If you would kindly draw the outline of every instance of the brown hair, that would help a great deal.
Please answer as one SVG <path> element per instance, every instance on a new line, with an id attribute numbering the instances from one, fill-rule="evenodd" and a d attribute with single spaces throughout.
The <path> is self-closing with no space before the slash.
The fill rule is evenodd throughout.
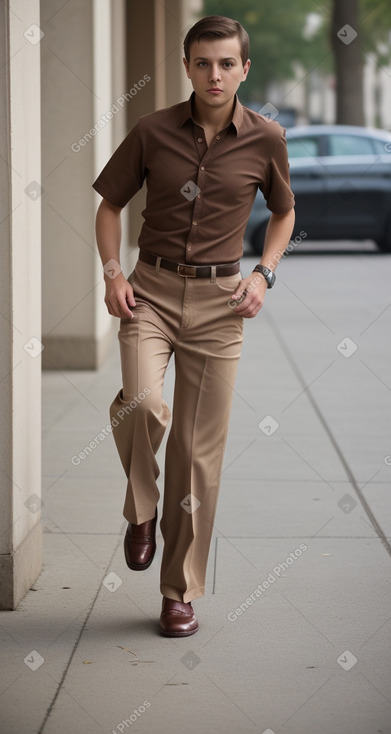
<path id="1" fill-rule="evenodd" d="M 241 48 L 241 59 L 244 66 L 249 56 L 249 37 L 246 31 L 238 21 L 227 17 L 215 15 L 205 17 L 200 20 L 190 28 L 184 40 L 184 52 L 186 60 L 190 62 L 190 48 L 193 43 L 203 38 L 225 38 L 238 36 Z"/>

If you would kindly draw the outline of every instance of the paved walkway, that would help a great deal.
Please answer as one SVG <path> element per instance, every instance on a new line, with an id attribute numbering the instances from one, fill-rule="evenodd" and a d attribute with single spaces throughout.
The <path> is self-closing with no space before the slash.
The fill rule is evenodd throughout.
<path id="1" fill-rule="evenodd" d="M 159 575 L 162 541 L 159 535 L 157 557 L 146 573 L 132 573 L 126 567 L 122 551 L 124 478 L 111 435 L 105 436 L 109 405 L 120 384 L 119 359 L 115 341 L 112 357 L 100 372 L 44 373 L 43 489 L 44 565 L 42 575 L 16 611 L 0 613 L 1 647 L 0 726 L 4 734 L 92 734 L 130 731 L 157 734 L 186 731 L 192 734 L 374 734 L 391 732 L 391 576 L 390 304 L 391 258 L 376 255 L 316 256 L 289 255 L 279 266 L 277 282 L 257 320 L 246 321 L 246 337 L 237 383 L 205 596 L 193 603 L 201 626 L 196 636 L 176 641 L 156 634 L 160 608 Z M 167 374 L 166 399 L 171 400 L 174 367 Z M 96 448 L 84 459 L 81 451 L 96 438 Z M 256 260 L 245 258 L 242 271 L 247 275 Z"/>

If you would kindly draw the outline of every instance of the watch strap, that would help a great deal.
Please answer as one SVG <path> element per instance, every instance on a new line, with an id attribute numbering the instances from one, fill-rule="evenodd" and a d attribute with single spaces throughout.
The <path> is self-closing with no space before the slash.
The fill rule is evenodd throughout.
<path id="1" fill-rule="evenodd" d="M 274 285 L 276 278 L 275 273 L 271 270 L 265 266 L 258 264 L 254 267 L 253 272 L 257 272 L 261 273 L 264 277 L 267 283 L 267 287 L 270 288 Z"/>

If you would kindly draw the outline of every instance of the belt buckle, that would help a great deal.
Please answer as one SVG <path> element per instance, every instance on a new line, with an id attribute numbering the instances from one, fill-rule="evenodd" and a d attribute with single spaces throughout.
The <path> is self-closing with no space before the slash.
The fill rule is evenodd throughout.
<path id="1" fill-rule="evenodd" d="M 196 278 L 196 266 L 178 264 L 177 269 L 177 273 L 182 277 L 187 277 Z"/>

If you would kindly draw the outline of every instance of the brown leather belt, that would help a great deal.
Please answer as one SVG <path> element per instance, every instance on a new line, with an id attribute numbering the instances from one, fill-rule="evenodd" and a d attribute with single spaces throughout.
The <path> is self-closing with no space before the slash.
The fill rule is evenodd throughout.
<path id="1" fill-rule="evenodd" d="M 215 266 L 207 265 L 194 265 L 179 263 L 170 260 L 162 259 L 160 261 L 160 267 L 176 272 L 179 275 L 183 277 L 190 277 L 195 278 L 200 277 L 204 278 L 212 276 L 212 267 L 216 267 L 216 276 L 221 277 L 237 274 L 240 270 L 240 262 L 225 264 L 219 264 Z M 155 255 L 140 249 L 139 255 L 139 259 L 144 262 L 155 266 L 159 258 Z"/>

